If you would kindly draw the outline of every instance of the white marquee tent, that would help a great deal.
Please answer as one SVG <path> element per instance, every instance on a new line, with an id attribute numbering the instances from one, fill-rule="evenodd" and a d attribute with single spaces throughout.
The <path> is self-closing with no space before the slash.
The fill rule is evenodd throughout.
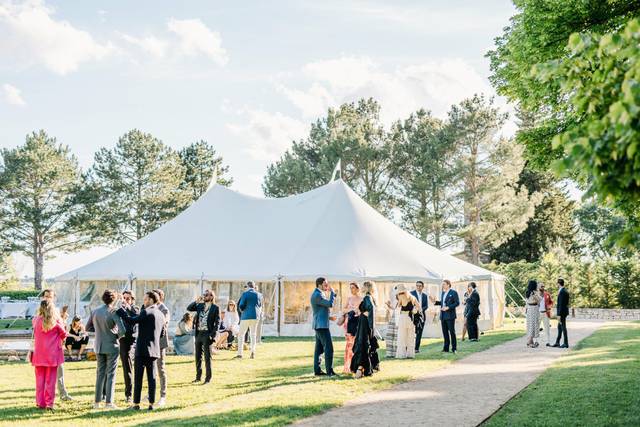
<path id="1" fill-rule="evenodd" d="M 217 283 L 250 280 L 276 283 L 279 288 L 285 283 L 310 282 L 323 275 L 333 282 L 373 280 L 386 283 L 423 281 L 436 285 L 444 278 L 457 282 L 472 280 L 492 285 L 487 297 L 493 299 L 494 293 L 502 302 L 504 293 L 501 276 L 440 251 L 404 231 L 373 209 L 340 179 L 313 190 L 285 198 L 264 199 L 241 194 L 217 184 L 181 214 L 144 238 L 101 259 L 60 276 L 56 281 L 81 283 L 94 282 L 139 282 L 180 282 Z M 283 310 L 282 290 L 274 290 L 276 310 Z M 279 332 L 284 321 L 276 314 Z"/>

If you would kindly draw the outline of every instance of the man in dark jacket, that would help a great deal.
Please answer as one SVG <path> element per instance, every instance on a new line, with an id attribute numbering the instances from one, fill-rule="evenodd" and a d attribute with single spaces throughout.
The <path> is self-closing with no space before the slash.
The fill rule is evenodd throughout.
<path id="1" fill-rule="evenodd" d="M 457 344 L 455 328 L 456 312 L 456 308 L 460 305 L 459 297 L 456 291 L 452 289 L 452 285 L 450 281 L 445 279 L 442 283 L 442 291 L 440 300 L 436 300 L 430 296 L 430 300 L 436 305 L 441 305 L 440 318 L 444 342 L 443 352 L 449 352 L 450 345 L 453 353 L 457 352 Z"/>
<path id="2" fill-rule="evenodd" d="M 415 352 L 418 353 L 420 352 L 420 347 L 425 323 L 426 319 L 426 312 L 428 308 L 428 295 L 424 291 L 424 281 L 417 281 L 415 290 L 411 291 L 411 295 L 415 297 L 419 304 L 420 308 L 419 315 L 419 319 L 414 321 L 416 333 L 415 346 Z"/>
<path id="3" fill-rule="evenodd" d="M 119 339 L 120 346 L 119 353 L 124 375 L 126 403 L 131 404 L 132 400 L 133 376 L 133 367 L 134 361 L 135 343 L 137 335 L 137 325 L 129 323 L 125 323 L 125 335 Z M 130 317 L 136 316 L 140 313 L 140 309 L 135 304 L 135 298 L 130 290 L 125 290 L 122 294 L 123 303 L 122 306 Z"/>
<path id="4" fill-rule="evenodd" d="M 467 320 L 467 327 L 470 341 L 474 342 L 478 341 L 478 334 L 479 336 L 477 321 L 480 314 L 479 306 L 480 304 L 480 298 L 476 288 L 476 282 L 470 282 L 468 286 L 468 298 L 465 307 L 464 315 Z"/>
<path id="5" fill-rule="evenodd" d="M 570 296 L 565 287 L 564 279 L 560 278 L 557 281 L 559 288 L 557 299 L 558 334 L 556 341 L 553 347 L 567 348 L 569 347 L 568 342 L 566 319 L 569 313 L 569 308 Z M 560 340 L 564 334 L 564 341 L 562 345 L 560 345 Z"/>
<path id="6" fill-rule="evenodd" d="M 149 400 L 149 411 L 154 409 L 156 386 L 156 361 L 160 356 L 161 349 L 160 342 L 161 336 L 164 329 L 165 318 L 162 312 L 158 309 L 159 295 L 152 291 L 145 293 L 144 302 L 144 306 L 139 315 L 135 316 L 130 316 L 123 306 L 116 312 L 126 323 L 138 325 L 138 335 L 136 344 L 134 366 L 134 382 L 133 405 L 130 409 L 140 410 L 140 403 L 142 387 L 142 381 L 145 369 L 147 373 Z"/>
<path id="7" fill-rule="evenodd" d="M 196 383 L 201 381 L 202 373 L 202 358 L 204 354 L 206 374 L 204 384 L 210 383 L 212 375 L 210 346 L 214 341 L 220 320 L 219 308 L 215 303 L 215 294 L 210 290 L 205 290 L 204 294 L 195 301 L 187 306 L 187 310 L 196 312 L 194 321 L 195 335 L 196 379 L 192 382 Z"/>

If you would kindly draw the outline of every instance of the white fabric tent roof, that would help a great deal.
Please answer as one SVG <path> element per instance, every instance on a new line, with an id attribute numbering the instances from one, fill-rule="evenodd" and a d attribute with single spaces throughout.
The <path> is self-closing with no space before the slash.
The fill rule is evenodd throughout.
<path id="1" fill-rule="evenodd" d="M 313 190 L 286 198 L 266 199 L 244 195 L 217 184 L 178 216 L 147 236 L 99 260 L 60 276 L 57 280 L 126 280 L 131 276 L 143 280 L 212 280 L 226 281 L 245 280 L 268 281 L 280 276 L 285 280 L 313 280 L 320 275 L 332 280 L 358 280 L 411 281 L 421 279 L 433 283 L 445 278 L 453 280 L 480 280 L 501 276 L 440 251 L 404 231 L 373 209 L 340 179 Z"/>

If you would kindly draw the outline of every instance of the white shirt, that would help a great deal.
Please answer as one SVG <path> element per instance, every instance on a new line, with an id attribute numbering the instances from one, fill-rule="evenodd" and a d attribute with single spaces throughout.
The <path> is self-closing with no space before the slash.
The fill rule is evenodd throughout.
<path id="1" fill-rule="evenodd" d="M 450 293 L 451 288 L 447 290 L 442 297 L 441 304 L 441 306 L 444 306 L 445 304 L 446 296 L 447 298 L 449 291 Z"/>
<path id="2" fill-rule="evenodd" d="M 421 310 L 422 304 L 423 293 L 421 292 L 416 291 L 418 304 Z"/>
<path id="3" fill-rule="evenodd" d="M 546 307 L 544 297 L 541 297 L 541 299 L 539 303 L 539 311 L 542 313 L 546 312 Z"/>

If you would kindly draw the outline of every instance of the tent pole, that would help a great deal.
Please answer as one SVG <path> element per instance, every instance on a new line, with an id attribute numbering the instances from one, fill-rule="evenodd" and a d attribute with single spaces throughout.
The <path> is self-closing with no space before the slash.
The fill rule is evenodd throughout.
<path id="1" fill-rule="evenodd" d="M 80 300 L 79 295 L 79 290 L 80 292 L 79 285 L 79 277 L 77 273 L 74 282 L 74 291 L 75 295 L 74 302 L 74 316 L 78 316 L 78 308 Z"/>
<path id="2" fill-rule="evenodd" d="M 282 283 L 281 276 L 277 276 L 276 280 L 277 282 L 277 299 L 276 303 L 277 329 L 277 335 L 281 337 L 282 323 Z"/>

